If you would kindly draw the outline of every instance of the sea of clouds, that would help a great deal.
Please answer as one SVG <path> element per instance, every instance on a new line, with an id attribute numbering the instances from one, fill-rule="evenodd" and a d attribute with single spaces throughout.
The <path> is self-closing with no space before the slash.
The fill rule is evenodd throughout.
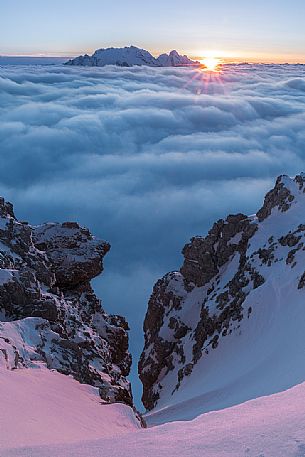
<path id="1" fill-rule="evenodd" d="M 95 281 L 95 288 L 102 297 L 107 311 L 125 315 L 131 324 L 131 348 L 136 360 L 142 346 L 142 324 L 151 290 L 155 280 L 168 271 L 179 268 L 182 260 L 179 252 L 192 235 L 204 235 L 215 220 L 233 212 L 255 213 L 277 175 L 285 173 L 292 175 L 305 170 L 305 65 L 246 65 L 226 66 L 220 74 L 209 74 L 196 69 L 156 69 L 147 67 L 129 68 L 73 68 L 61 66 L 11 66 L 0 66 L 0 194 L 14 203 L 17 217 L 32 222 L 76 220 L 87 226 L 98 236 L 110 241 L 112 248 L 105 263 L 105 274 Z M 140 391 L 135 380 L 137 398 Z"/>

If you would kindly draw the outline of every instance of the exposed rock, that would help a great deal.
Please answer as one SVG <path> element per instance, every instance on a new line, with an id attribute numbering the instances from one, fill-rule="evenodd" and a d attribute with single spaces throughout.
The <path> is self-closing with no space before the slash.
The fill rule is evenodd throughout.
<path id="1" fill-rule="evenodd" d="M 182 252 L 185 258 L 184 263 L 180 270 L 185 279 L 187 286 L 189 283 L 199 287 L 204 286 L 218 273 L 220 268 L 227 262 L 232 254 L 237 251 L 243 252 L 248 240 L 256 230 L 256 225 L 251 224 L 247 217 L 242 214 L 228 216 L 226 220 L 220 220 L 214 224 L 206 237 L 198 237 L 192 238 L 191 242 L 184 247 Z"/>
<path id="2" fill-rule="evenodd" d="M 305 273 L 298 274 L 302 264 L 298 257 L 304 249 L 304 226 L 302 222 L 302 205 L 305 201 L 305 175 L 301 174 L 293 180 L 284 175 L 277 179 L 274 189 L 267 193 L 263 207 L 258 211 L 257 216 L 248 217 L 242 214 L 230 215 L 227 219 L 216 222 L 205 237 L 195 237 L 183 248 L 184 262 L 179 272 L 169 273 L 156 283 L 150 299 L 144 324 L 145 344 L 139 363 L 139 373 L 143 386 L 143 403 L 149 411 L 161 402 L 162 406 L 173 403 L 171 397 L 181 390 L 186 378 L 190 379 L 196 365 L 204 359 L 208 359 L 211 353 L 218 350 L 219 345 L 225 345 L 228 335 L 241 335 L 244 321 L 251 321 L 257 300 L 256 290 L 266 286 L 274 290 L 273 268 L 278 264 L 285 283 L 290 274 L 294 290 L 305 288 Z M 300 208 L 291 215 L 292 208 L 298 204 Z"/>
<path id="3" fill-rule="evenodd" d="M 179 370 L 175 390 L 179 388 L 184 375 L 190 375 L 193 367 L 202 356 L 205 344 L 213 348 L 217 347 L 219 334 L 229 332 L 231 323 L 243 319 L 242 304 L 246 295 L 243 289 L 252 280 L 257 282 L 258 273 L 250 265 L 246 264 L 246 252 L 248 241 L 257 229 L 257 225 L 243 214 L 229 215 L 226 220 L 219 220 L 212 228 L 206 237 L 195 237 L 183 248 L 184 262 L 179 273 L 170 273 L 156 283 L 148 305 L 148 309 L 144 324 L 145 346 L 139 364 L 139 372 L 143 387 L 143 403 L 147 409 L 152 409 L 158 400 L 159 393 L 155 386 L 167 373 L 175 368 L 173 358 L 180 360 L 184 367 Z M 193 290 L 206 286 L 200 299 L 201 309 L 197 324 L 193 328 L 185 321 L 183 305 L 185 299 Z M 235 254 L 239 257 L 239 268 L 231 280 L 225 285 L 222 293 L 214 292 L 217 288 L 217 280 L 222 268 Z M 193 330 L 192 359 L 187 363 L 185 359 L 182 341 Z M 217 314 L 209 314 L 209 305 L 212 301 L 216 306 Z M 163 331 L 167 325 L 168 332 Z"/>
<path id="4" fill-rule="evenodd" d="M 130 384 L 126 377 L 130 372 L 131 357 L 128 351 L 128 325 L 123 317 L 106 314 L 91 287 L 90 280 L 103 271 L 103 258 L 110 248 L 108 243 L 94 238 L 88 229 L 81 227 L 76 223 L 49 223 L 34 227 L 17 220 L 14 214 L 12 205 L 0 198 L 0 366 L 10 369 L 38 366 L 43 364 L 64 374 L 71 375 L 80 382 L 90 384 L 99 388 L 101 397 L 108 402 L 119 401 L 132 405 L 132 397 Z"/>
<path id="5" fill-rule="evenodd" d="M 290 208 L 291 204 L 294 199 L 294 197 L 291 193 L 290 189 L 285 184 L 289 178 L 284 175 L 277 177 L 276 183 L 274 188 L 266 194 L 262 208 L 256 214 L 260 222 L 261 222 L 265 219 L 270 215 L 273 208 L 278 207 L 280 211 L 285 212 Z M 303 178 L 301 174 L 299 177 L 296 177 L 298 184 L 303 186 Z"/>
<path id="6" fill-rule="evenodd" d="M 110 247 L 108 243 L 95 240 L 90 233 L 88 229 L 80 227 L 77 223 L 66 222 L 62 224 L 50 223 L 34 228 L 33 233 L 33 241 L 35 245 L 39 250 L 46 251 L 49 258 L 52 264 L 52 270 L 54 271 L 56 280 L 55 285 L 61 288 L 72 288 L 80 284 L 85 283 L 100 274 L 103 270 L 102 260 L 105 254 L 109 251 Z"/>
<path id="7" fill-rule="evenodd" d="M 305 286 L 305 272 L 304 272 L 301 277 L 298 284 L 298 289 L 303 289 Z"/>

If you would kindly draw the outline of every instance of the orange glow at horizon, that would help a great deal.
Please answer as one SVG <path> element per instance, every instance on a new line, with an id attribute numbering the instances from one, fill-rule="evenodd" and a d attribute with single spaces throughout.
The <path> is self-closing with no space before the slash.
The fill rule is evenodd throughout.
<path id="1" fill-rule="evenodd" d="M 218 65 L 226 64 L 243 63 L 245 62 L 250 63 L 282 64 L 286 63 L 293 64 L 305 64 L 305 56 L 296 54 L 278 54 L 265 51 L 263 52 L 228 51 L 220 50 L 194 50 L 186 52 L 193 60 L 197 60 L 207 67 L 207 71 L 213 71 L 214 59 L 219 60 Z M 207 66 L 205 62 L 207 62 Z"/>
<path id="2" fill-rule="evenodd" d="M 215 71 L 219 71 L 219 68 L 222 62 L 220 58 L 212 57 L 214 56 L 210 56 L 202 59 L 201 62 L 204 66 L 206 71 L 215 72 Z"/>

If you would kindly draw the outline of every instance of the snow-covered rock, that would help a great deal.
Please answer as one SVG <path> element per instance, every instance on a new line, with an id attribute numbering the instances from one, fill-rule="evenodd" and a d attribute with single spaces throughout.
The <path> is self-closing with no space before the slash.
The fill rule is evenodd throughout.
<path id="1" fill-rule="evenodd" d="M 119 48 L 113 48 L 100 49 L 96 50 L 92 56 L 84 55 L 68 61 L 67 65 L 96 66 L 100 67 L 107 65 L 115 65 L 125 67 L 129 67 L 135 65 L 140 65 L 157 66 L 156 60 L 148 51 L 138 48 L 134 46 Z"/>
<path id="2" fill-rule="evenodd" d="M 196 61 L 193 61 L 190 59 L 185 55 L 180 55 L 175 49 L 168 54 L 162 54 L 156 59 L 160 67 L 165 67 L 190 66 L 199 65 L 200 63 Z"/>
<path id="3" fill-rule="evenodd" d="M 179 55 L 177 51 L 171 51 L 169 55 L 163 54 L 156 59 L 147 51 L 133 46 L 128 47 L 118 48 L 109 48 L 96 50 L 92 56 L 86 55 L 77 57 L 66 62 L 66 65 L 79 66 L 94 66 L 101 67 L 107 65 L 115 65 L 124 67 L 139 66 L 146 65 L 144 66 L 161 67 L 181 66 L 196 65 L 200 63 L 191 60 L 186 56 Z"/>
<path id="4" fill-rule="evenodd" d="M 0 198 L 0 368 L 11 370 L 21 368 L 46 367 L 74 377 L 78 381 L 89 384 L 98 388 L 102 399 L 109 402 L 120 401 L 133 405 L 130 384 L 126 377 L 130 373 L 131 357 L 128 351 L 128 326 L 123 317 L 106 314 L 91 287 L 90 280 L 101 273 L 103 269 L 103 257 L 111 248 L 107 242 L 95 239 L 88 230 L 75 223 L 50 223 L 33 227 L 16 219 L 12 205 Z"/>
<path id="5" fill-rule="evenodd" d="M 294 179 L 284 176 L 278 178 L 274 188 L 266 195 L 263 207 L 253 217 L 238 214 L 216 222 L 206 237 L 195 237 L 183 248 L 184 262 L 180 271 L 167 274 L 155 284 L 149 303 L 144 325 L 145 345 L 139 365 L 139 371 L 143 386 L 143 401 L 146 408 L 152 411 L 146 415 L 147 423 L 156 424 L 171 420 L 191 419 L 204 412 L 224 408 L 261 396 L 284 390 L 305 380 L 305 306 L 305 174 Z"/>

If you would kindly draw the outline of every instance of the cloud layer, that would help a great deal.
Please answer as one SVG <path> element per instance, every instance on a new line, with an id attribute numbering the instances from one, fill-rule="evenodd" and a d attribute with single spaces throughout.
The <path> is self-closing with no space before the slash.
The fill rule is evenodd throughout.
<path id="1" fill-rule="evenodd" d="M 17 216 L 35 223 L 47 220 L 77 220 L 91 228 L 95 234 L 109 240 L 113 246 L 106 263 L 105 275 L 96 282 L 96 288 L 104 298 L 105 307 L 110 311 L 126 314 L 132 326 L 132 348 L 135 355 L 140 351 L 142 342 L 141 328 L 148 297 L 155 280 L 165 272 L 179 267 L 181 249 L 191 236 L 205 233 L 214 220 L 231 212 L 254 213 L 276 176 L 282 173 L 293 175 L 305 169 L 305 66 L 239 65 L 225 67 L 223 73 L 214 75 L 191 69 L 117 68 L 112 66 L 95 69 L 58 67 L 0 66 L 0 194 L 14 202 Z"/>

